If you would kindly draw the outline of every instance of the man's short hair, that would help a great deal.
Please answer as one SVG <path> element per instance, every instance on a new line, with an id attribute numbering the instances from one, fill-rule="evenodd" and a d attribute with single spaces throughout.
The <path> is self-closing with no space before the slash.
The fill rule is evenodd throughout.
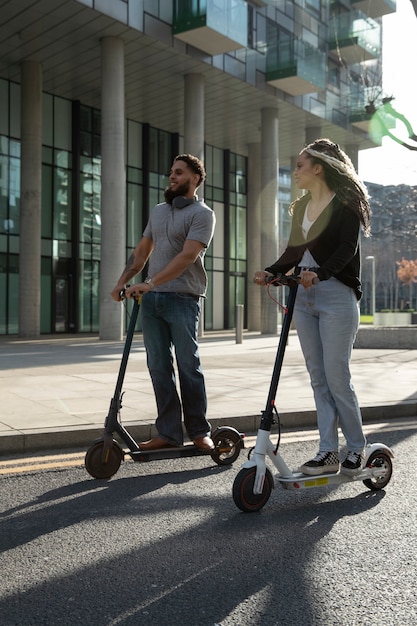
<path id="1" fill-rule="evenodd" d="M 182 154 L 178 155 L 174 158 L 174 162 L 180 160 L 186 162 L 189 168 L 195 173 L 199 175 L 199 179 L 198 186 L 205 182 L 206 177 L 206 173 L 203 162 L 195 156 L 190 154 Z"/>

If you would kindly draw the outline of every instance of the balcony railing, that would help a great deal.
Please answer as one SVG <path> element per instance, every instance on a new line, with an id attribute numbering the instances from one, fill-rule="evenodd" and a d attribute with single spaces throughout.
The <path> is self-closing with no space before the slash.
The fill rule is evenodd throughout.
<path id="1" fill-rule="evenodd" d="M 329 27 L 329 49 L 335 54 L 340 57 L 349 65 L 369 60 L 378 58 L 381 53 L 381 27 L 376 21 L 368 17 L 360 11 L 353 11 L 332 17 Z"/>
<path id="2" fill-rule="evenodd" d="M 175 37 L 196 48 L 203 51 L 212 56 L 247 47 L 248 17 L 247 2 L 243 0 L 175 0 L 174 5 L 173 33 Z"/>
<path id="3" fill-rule="evenodd" d="M 368 16 L 375 19 L 376 18 L 396 12 L 396 0 L 352 0 L 352 7 L 363 12 Z"/>
<path id="4" fill-rule="evenodd" d="M 293 38 L 282 42 L 268 41 L 266 64 L 266 81 L 270 84 L 291 95 L 296 96 L 324 90 L 326 82 L 326 58 L 324 53 L 297 39 Z"/>

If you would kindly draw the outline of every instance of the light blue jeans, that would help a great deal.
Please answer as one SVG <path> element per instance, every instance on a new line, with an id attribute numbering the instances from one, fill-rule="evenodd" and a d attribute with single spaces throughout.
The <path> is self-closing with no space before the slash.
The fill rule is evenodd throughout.
<path id="1" fill-rule="evenodd" d="M 160 436 L 171 444 L 182 445 L 183 441 L 182 418 L 183 413 L 186 431 L 191 440 L 210 434 L 211 427 L 206 418 L 207 402 L 205 383 L 200 361 L 198 346 L 198 324 L 200 313 L 200 300 L 194 296 L 178 293 L 158 293 L 151 291 L 143 296 L 140 309 L 144 342 L 147 354 L 147 363 L 156 397 L 157 411 L 156 427 Z M 181 402 L 177 391 L 174 364 L 174 348 L 179 377 Z"/>
<path id="2" fill-rule="evenodd" d="M 316 406 L 321 451 L 337 451 L 339 447 L 338 436 L 339 423 L 349 451 L 361 452 L 366 443 L 362 428 L 362 419 L 358 401 L 351 379 L 350 366 L 351 353 L 359 324 L 359 307 L 354 291 L 336 279 L 332 278 L 308 289 L 299 286 L 294 311 L 294 320 L 311 382 Z"/>

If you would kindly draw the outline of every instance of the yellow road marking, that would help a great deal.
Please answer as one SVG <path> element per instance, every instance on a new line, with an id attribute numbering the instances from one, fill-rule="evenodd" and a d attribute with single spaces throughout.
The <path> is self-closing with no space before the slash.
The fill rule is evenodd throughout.
<path id="1" fill-rule="evenodd" d="M 80 467 L 84 465 L 85 452 L 77 452 L 75 453 L 65 453 L 50 455 L 26 457 L 22 457 L 14 459 L 0 460 L 0 476 L 6 476 L 14 474 L 20 474 L 51 469 L 55 469 L 71 467 Z M 364 423 L 364 430 L 366 434 L 377 433 L 383 434 L 384 431 L 416 430 L 417 426 L 415 418 L 407 420 L 393 420 L 389 422 L 373 423 Z M 318 439 L 318 433 L 316 430 L 306 431 L 301 430 L 296 432 L 282 433 L 282 443 L 294 443 L 302 441 L 310 441 Z M 250 435 L 245 438 L 245 447 L 247 451 L 256 444 L 256 436 Z M 272 434 L 272 441 L 274 442 L 276 438 L 276 434 Z M 245 456 L 245 450 L 241 453 Z"/>
<path id="2" fill-rule="evenodd" d="M 0 461 L 0 475 L 7 475 L 31 472 L 48 469 L 57 469 L 67 467 L 71 467 L 82 466 L 84 463 L 84 458 L 85 454 L 79 453 L 68 453 L 70 454 L 51 455 L 36 457 L 23 458 Z"/>

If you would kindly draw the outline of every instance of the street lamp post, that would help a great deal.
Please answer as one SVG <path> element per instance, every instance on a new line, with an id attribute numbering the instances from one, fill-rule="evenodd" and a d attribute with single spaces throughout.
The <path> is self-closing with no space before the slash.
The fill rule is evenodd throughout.
<path id="1" fill-rule="evenodd" d="M 372 264 L 372 276 L 371 283 L 372 287 L 371 296 L 371 314 L 373 318 L 373 324 L 374 322 L 375 313 L 376 301 L 376 286 L 375 265 L 375 257 L 373 256 L 368 256 L 367 255 L 366 260 L 371 260 Z"/>

